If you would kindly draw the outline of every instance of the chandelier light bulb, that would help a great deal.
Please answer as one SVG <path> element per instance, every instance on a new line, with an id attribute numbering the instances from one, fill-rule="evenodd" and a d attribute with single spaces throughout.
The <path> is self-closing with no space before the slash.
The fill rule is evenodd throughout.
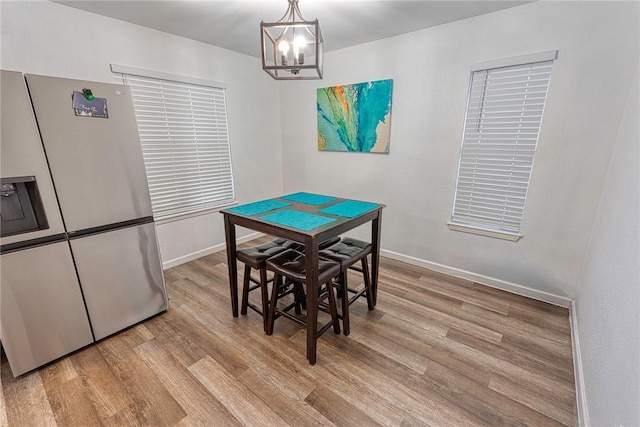
<path id="1" fill-rule="evenodd" d="M 302 36 L 297 36 L 294 41 L 294 46 L 299 49 L 305 47 L 307 43 L 306 39 Z"/>
<path id="2" fill-rule="evenodd" d="M 282 40 L 278 45 L 279 50 L 285 55 L 288 53 L 289 48 L 289 44 L 286 40 Z"/>
<path id="3" fill-rule="evenodd" d="M 307 43 L 306 39 L 305 38 L 301 36 L 297 36 L 294 40 L 294 58 L 298 65 L 300 65 L 304 64 L 304 48 L 306 47 Z"/>
<path id="4" fill-rule="evenodd" d="M 281 65 L 287 65 L 287 56 L 289 48 L 289 44 L 286 40 L 282 40 L 278 45 L 278 49 L 280 50 L 281 54 Z"/>

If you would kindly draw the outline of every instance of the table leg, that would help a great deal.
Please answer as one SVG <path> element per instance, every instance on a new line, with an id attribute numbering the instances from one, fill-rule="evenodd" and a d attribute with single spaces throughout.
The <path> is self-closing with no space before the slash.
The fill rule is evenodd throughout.
<path id="1" fill-rule="evenodd" d="M 227 249 L 227 260 L 229 276 L 229 281 L 231 301 L 232 313 L 233 317 L 238 317 L 238 293 L 237 278 L 236 245 L 236 240 L 235 225 L 230 220 L 229 215 L 224 215 L 225 237 Z"/>
<path id="2" fill-rule="evenodd" d="M 305 242 L 305 262 L 307 293 L 307 357 L 311 365 L 316 364 L 317 342 L 317 328 L 318 306 L 318 243 L 315 238 L 308 238 Z"/>
<path id="3" fill-rule="evenodd" d="M 376 305 L 377 301 L 378 276 L 379 270 L 380 243 L 381 233 L 381 229 L 382 211 L 380 210 L 377 217 L 372 222 L 372 243 L 371 266 L 371 284 L 373 292 L 373 304 Z"/>

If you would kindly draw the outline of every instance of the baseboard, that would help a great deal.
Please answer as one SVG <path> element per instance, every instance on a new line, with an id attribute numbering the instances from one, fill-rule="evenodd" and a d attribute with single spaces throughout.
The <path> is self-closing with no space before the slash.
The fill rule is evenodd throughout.
<path id="1" fill-rule="evenodd" d="M 489 286 L 509 292 L 567 308 L 571 306 L 572 299 L 537 290 L 495 278 L 444 265 L 410 256 L 387 250 L 381 249 L 381 255 L 393 259 L 411 264 L 456 277 L 474 281 Z M 222 243 L 187 255 L 163 262 L 163 269 L 165 270 L 210 254 L 218 252 L 226 249 L 226 244 Z M 255 232 L 237 239 L 237 243 L 243 243 L 265 235 L 262 233 Z"/>
<path id="2" fill-rule="evenodd" d="M 573 352 L 574 375 L 575 377 L 578 420 L 579 426 L 590 426 L 589 422 L 588 409 L 586 397 L 586 387 L 584 381 L 584 376 L 578 332 L 577 314 L 574 301 L 572 301 L 570 309 L 570 324 Z"/>
<path id="3" fill-rule="evenodd" d="M 566 297 L 553 294 L 537 290 L 531 288 L 506 281 L 441 264 L 382 249 L 380 254 L 386 257 L 442 273 L 452 276 L 469 280 L 512 293 L 566 308 L 570 308 L 572 300 Z"/>
<path id="4" fill-rule="evenodd" d="M 222 243 L 199 251 L 195 252 L 170 260 L 163 262 L 163 270 L 165 270 L 202 257 L 208 255 L 224 250 L 226 250 L 226 243 Z M 236 239 L 238 244 L 246 242 L 255 239 L 264 235 L 265 234 L 256 232 Z"/>

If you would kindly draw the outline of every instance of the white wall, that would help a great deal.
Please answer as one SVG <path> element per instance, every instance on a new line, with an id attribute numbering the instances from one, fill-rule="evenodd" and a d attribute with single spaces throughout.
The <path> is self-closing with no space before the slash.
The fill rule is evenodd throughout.
<path id="1" fill-rule="evenodd" d="M 630 93 L 606 179 L 576 300 L 577 322 L 585 389 L 591 424 L 595 426 L 606 425 L 640 426 L 640 184 L 640 110 L 638 89 L 640 84 L 637 72 L 633 88 Z"/>
<path id="2" fill-rule="evenodd" d="M 292 191 L 305 190 L 385 202 L 382 249 L 431 265 L 457 269 L 517 290 L 519 285 L 536 294 L 573 298 L 611 151 L 613 140 L 638 56 L 638 3 L 597 2 L 539 2 L 326 54 L 324 81 L 276 83 L 260 70 L 259 60 L 204 44 L 48 2 L 2 2 L 2 50 L 0 58 L 1 68 L 74 78 L 111 81 L 110 62 L 226 82 L 228 86 L 229 122 L 236 190 L 241 203 Z M 522 226 L 525 237 L 516 243 L 451 231 L 446 226 L 451 211 L 470 64 L 558 48 L 559 58 L 554 66 L 548 102 Z M 385 78 L 394 78 L 391 154 L 318 153 L 316 146 L 315 88 Z M 158 226 L 162 255 L 165 263 L 175 263 L 223 246 L 224 238 L 220 213 L 212 213 Z M 280 174 L 260 172 L 267 163 L 271 172 L 283 167 L 284 188 Z"/>
<path id="3" fill-rule="evenodd" d="M 526 294 L 567 304 L 574 296 L 620 118 L 639 56 L 638 2 L 538 2 L 325 54 L 325 80 L 281 84 L 284 182 L 285 191 L 305 190 L 377 201 L 388 205 L 384 211 L 382 249 L 411 257 L 417 262 L 458 273 L 465 272 L 486 282 L 518 291 L 518 286 L 525 287 Z M 521 231 L 525 237 L 516 243 L 448 230 L 446 223 L 450 220 L 471 64 L 556 49 L 560 52 L 554 68 Z M 318 87 L 394 78 L 390 155 L 317 152 L 315 98 Z"/>
<path id="4" fill-rule="evenodd" d="M 258 59 L 48 2 L 1 2 L 0 7 L 2 49 L 0 67 L 32 73 L 111 82 L 109 63 L 114 63 L 225 82 L 228 86 L 229 121 L 236 189 L 241 203 L 288 192 L 303 190 L 385 202 L 382 248 L 421 262 L 472 273 L 501 285 L 523 286 L 528 293 L 575 298 L 589 414 L 593 425 L 640 425 L 638 370 L 639 291 L 638 216 L 638 95 L 639 11 L 638 2 L 539 2 L 326 54 L 324 81 L 276 83 L 260 70 Z M 537 52 L 558 49 L 522 230 L 526 237 L 515 243 L 451 231 L 445 226 L 450 217 L 470 67 L 473 63 Z M 318 153 L 316 146 L 315 88 L 393 77 L 394 83 L 391 154 Z M 176 262 L 224 245 L 221 215 L 213 213 L 158 226 L 163 261 Z M 266 164 L 271 172 L 283 169 L 284 185 L 281 174 L 261 172 Z"/>
<path id="5" fill-rule="evenodd" d="M 1 1 L 1 45 L 0 67 L 30 73 L 109 82 L 113 82 L 110 67 L 111 63 L 223 82 L 227 84 L 228 117 L 236 191 L 239 202 L 246 202 L 282 194 L 281 153 L 278 85 L 261 68 L 258 59 L 194 41 L 67 7 L 46 1 Z M 157 226 L 163 262 L 174 263 L 212 249 L 224 247 L 224 232 L 221 215 L 217 212 Z M 266 164 L 273 174 L 262 171 Z M 241 229 L 238 234 L 247 234 Z"/>

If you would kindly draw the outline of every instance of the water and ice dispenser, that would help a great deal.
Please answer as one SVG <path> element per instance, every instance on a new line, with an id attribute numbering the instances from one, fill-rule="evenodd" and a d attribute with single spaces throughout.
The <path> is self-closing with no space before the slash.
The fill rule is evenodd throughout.
<path id="1" fill-rule="evenodd" d="M 48 225 L 42 202 L 40 196 L 35 176 L 25 176 L 21 177 L 1 178 L 0 183 L 0 232 L 2 237 L 14 235 L 39 230 L 47 229 Z"/>

